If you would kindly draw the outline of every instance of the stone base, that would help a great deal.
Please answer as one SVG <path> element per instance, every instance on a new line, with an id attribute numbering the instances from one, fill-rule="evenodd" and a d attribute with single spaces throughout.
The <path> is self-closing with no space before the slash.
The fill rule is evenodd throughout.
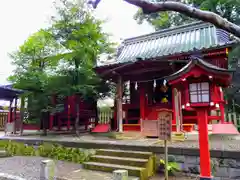
<path id="1" fill-rule="evenodd" d="M 213 177 L 200 177 L 200 180 L 213 180 Z"/>

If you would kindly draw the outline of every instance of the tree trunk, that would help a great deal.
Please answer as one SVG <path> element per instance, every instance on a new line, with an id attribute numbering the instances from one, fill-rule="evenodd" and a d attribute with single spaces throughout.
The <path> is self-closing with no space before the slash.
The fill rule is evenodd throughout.
<path id="1" fill-rule="evenodd" d="M 77 100 L 76 105 L 76 113 L 75 126 L 75 131 L 77 136 L 80 136 L 79 127 L 79 119 L 80 121 L 79 112 L 79 106 L 78 99 L 75 100 Z"/>
<path id="2" fill-rule="evenodd" d="M 16 96 L 15 100 L 14 111 L 14 124 L 13 122 L 14 128 L 14 133 L 12 134 L 16 134 L 17 126 L 18 125 L 17 118 L 17 102 L 18 100 Z"/>
<path id="3" fill-rule="evenodd" d="M 46 121 L 46 113 L 42 112 L 41 114 L 41 118 L 43 129 L 43 134 L 41 135 L 46 136 L 47 136 L 47 132 Z"/>
<path id="4" fill-rule="evenodd" d="M 20 136 L 24 135 L 23 134 L 23 125 L 25 110 L 25 97 L 23 96 L 22 95 L 21 100 L 20 115 Z"/>
<path id="5" fill-rule="evenodd" d="M 79 136 L 80 136 L 79 127 L 79 123 L 80 119 L 79 114 L 80 116 L 79 111 L 79 107 L 80 99 L 78 95 L 75 95 L 75 99 L 74 97 L 75 101 L 75 106 L 76 114 L 74 127 L 76 135 Z"/>

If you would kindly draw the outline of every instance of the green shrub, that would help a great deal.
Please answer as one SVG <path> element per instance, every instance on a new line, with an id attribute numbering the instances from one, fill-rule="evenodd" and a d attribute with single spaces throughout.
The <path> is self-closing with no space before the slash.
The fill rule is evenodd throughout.
<path id="1" fill-rule="evenodd" d="M 94 151 L 90 150 L 86 150 L 78 148 L 71 148 L 62 146 L 58 144 L 44 143 L 41 145 L 37 147 L 18 142 L 12 141 L 0 140 L 0 148 L 4 149 L 7 151 L 8 155 L 15 156 L 13 155 L 24 156 L 36 156 L 47 157 L 56 160 L 60 160 L 73 162 L 78 163 L 82 163 L 89 160 L 91 155 L 95 153 Z"/>
<path id="2" fill-rule="evenodd" d="M 178 163 L 176 162 L 168 162 L 168 164 L 167 169 L 170 175 L 175 175 L 175 173 L 180 171 L 180 168 Z M 160 171 L 164 171 L 165 165 L 165 161 L 162 159 L 160 159 L 159 165 L 159 169 Z"/>

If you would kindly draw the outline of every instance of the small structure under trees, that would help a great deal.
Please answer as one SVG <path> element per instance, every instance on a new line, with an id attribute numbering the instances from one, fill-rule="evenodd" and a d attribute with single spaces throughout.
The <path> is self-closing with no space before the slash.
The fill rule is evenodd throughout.
<path id="1" fill-rule="evenodd" d="M 78 95 L 72 95 L 74 96 L 69 96 L 63 99 L 60 99 L 55 96 L 54 95 L 52 99 L 53 107 L 57 105 L 58 104 L 63 104 L 63 108 L 60 112 L 50 113 L 50 117 L 49 117 L 47 126 L 49 130 L 53 130 L 55 126 L 56 130 L 62 130 L 67 129 L 65 130 L 70 130 L 73 128 L 77 128 L 80 126 L 85 126 L 85 129 L 87 132 L 89 125 L 93 125 L 93 126 L 97 125 L 97 102 L 93 99 L 85 100 Z M 80 118 L 79 119 L 77 123 L 79 124 L 75 125 L 76 121 L 76 118 Z M 76 102 L 78 102 L 79 107 L 76 106 Z"/>
<path id="2" fill-rule="evenodd" d="M 3 124 L 6 131 L 6 127 L 7 123 L 11 123 L 14 122 L 14 132 L 15 134 L 16 130 L 20 130 L 21 128 L 22 119 L 20 117 L 18 112 L 17 114 L 17 104 L 19 97 L 24 91 L 16 89 L 13 88 L 12 85 L 2 85 L 4 86 L 0 86 L 0 99 L 2 100 L 9 101 L 9 112 L 1 112 L 1 124 L 2 126 Z M 14 101 L 14 106 L 13 104 Z M 4 125 L 3 123 L 4 121 Z"/>

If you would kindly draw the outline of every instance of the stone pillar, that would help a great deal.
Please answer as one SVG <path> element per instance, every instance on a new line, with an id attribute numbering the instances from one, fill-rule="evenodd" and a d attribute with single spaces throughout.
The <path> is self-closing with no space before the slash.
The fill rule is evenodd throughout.
<path id="1" fill-rule="evenodd" d="M 126 170 L 117 170 L 113 171 L 113 180 L 128 180 L 128 171 Z"/>
<path id="2" fill-rule="evenodd" d="M 40 176 L 40 180 L 53 180 L 55 175 L 55 165 L 53 160 L 43 160 L 41 163 Z"/>

